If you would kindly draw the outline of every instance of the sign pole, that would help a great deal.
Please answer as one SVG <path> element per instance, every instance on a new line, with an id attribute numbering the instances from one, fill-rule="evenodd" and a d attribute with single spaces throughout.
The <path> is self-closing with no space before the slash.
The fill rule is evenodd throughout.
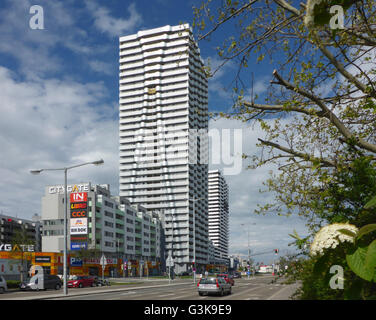
<path id="1" fill-rule="evenodd" d="M 67 282 L 67 210 L 68 205 L 67 202 L 67 168 L 64 168 L 64 173 L 65 177 L 64 182 L 64 203 L 65 207 L 64 214 L 64 249 L 63 260 L 64 258 L 63 265 L 63 274 L 64 284 L 63 282 L 64 290 L 64 295 L 68 295 Z"/>

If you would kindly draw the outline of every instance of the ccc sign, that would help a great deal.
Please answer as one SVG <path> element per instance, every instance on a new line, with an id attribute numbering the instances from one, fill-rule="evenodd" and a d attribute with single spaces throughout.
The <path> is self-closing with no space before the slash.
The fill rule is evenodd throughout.
<path id="1" fill-rule="evenodd" d="M 78 210 L 76 211 L 71 211 L 71 218 L 80 218 L 87 217 L 87 211 L 85 210 Z"/>

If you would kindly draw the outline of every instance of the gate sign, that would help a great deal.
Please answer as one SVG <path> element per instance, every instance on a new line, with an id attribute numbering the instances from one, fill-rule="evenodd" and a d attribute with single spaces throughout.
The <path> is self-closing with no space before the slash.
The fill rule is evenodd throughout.
<path id="1" fill-rule="evenodd" d="M 87 202 L 87 192 L 78 192 L 76 193 L 70 193 L 70 201 L 71 203 L 78 202 Z"/>

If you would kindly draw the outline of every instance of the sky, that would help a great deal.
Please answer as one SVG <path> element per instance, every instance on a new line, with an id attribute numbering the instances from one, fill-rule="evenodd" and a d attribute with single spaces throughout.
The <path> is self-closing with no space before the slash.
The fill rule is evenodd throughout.
<path id="1" fill-rule="evenodd" d="M 154 0 L 122 1 L 77 0 L 51 1 L 5 0 L 0 2 L 0 147 L 0 213 L 21 218 L 31 219 L 32 215 L 41 211 L 41 200 L 46 185 L 64 184 L 63 171 L 45 172 L 38 176 L 30 175 L 30 169 L 49 168 L 59 168 L 104 158 L 105 164 L 99 167 L 87 166 L 69 171 L 68 183 L 90 182 L 101 184 L 110 184 L 112 194 L 117 195 L 119 186 L 118 131 L 118 48 L 119 36 L 133 34 L 140 30 L 193 22 L 193 6 L 199 6 L 200 1 Z M 255 209 L 274 197 L 269 193 L 258 193 L 273 167 L 266 166 L 255 170 L 246 169 L 247 165 L 245 160 L 239 173 L 225 176 L 230 191 L 230 254 L 248 254 L 248 244 L 252 254 L 266 252 L 270 253 L 253 257 L 255 261 L 269 263 L 277 257 L 271 252 L 278 247 L 281 255 L 294 251 L 294 247 L 287 245 L 293 241 L 289 235 L 294 229 L 302 236 L 307 234 L 305 222 L 298 217 L 282 217 L 271 214 L 260 216 L 253 213 Z M 227 63 L 209 82 L 209 111 L 226 111 L 231 109 L 231 76 L 236 70 L 235 63 Z M 242 152 L 252 155 L 260 152 L 256 146 L 257 137 L 264 137 L 259 127 L 225 119 L 209 121 L 209 129 L 242 129 Z M 261 65 L 254 63 L 250 67 L 254 76 L 254 92 L 261 96 L 265 93 L 271 76 L 272 64 Z M 202 58 L 215 67 L 219 62 L 215 52 L 216 43 L 201 41 L 199 45 Z M 43 10 L 43 29 L 32 29 L 30 23 L 36 12 L 29 12 L 32 5 L 39 5 Z M 220 163 L 209 168 L 224 170 L 228 164 Z M 219 40 L 228 30 L 219 30 L 216 36 Z"/>

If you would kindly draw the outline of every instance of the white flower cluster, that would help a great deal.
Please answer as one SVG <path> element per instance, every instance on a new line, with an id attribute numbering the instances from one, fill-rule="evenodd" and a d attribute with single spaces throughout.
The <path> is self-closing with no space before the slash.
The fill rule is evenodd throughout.
<path id="1" fill-rule="evenodd" d="M 314 256 L 315 255 L 319 255 L 323 254 L 325 249 L 334 248 L 341 242 L 350 241 L 348 242 L 353 242 L 354 238 L 349 235 L 343 234 L 337 230 L 345 229 L 354 233 L 357 233 L 358 229 L 356 226 L 350 224 L 344 223 L 333 223 L 335 224 L 328 225 L 320 229 L 318 233 L 316 234 L 314 239 L 310 247 L 310 254 Z"/>

